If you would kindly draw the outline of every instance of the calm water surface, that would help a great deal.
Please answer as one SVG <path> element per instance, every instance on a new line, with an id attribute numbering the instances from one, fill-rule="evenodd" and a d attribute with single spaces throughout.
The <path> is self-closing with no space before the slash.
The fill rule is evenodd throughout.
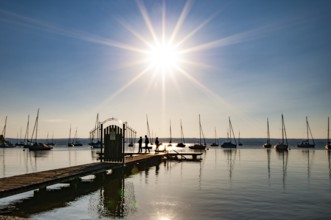
<path id="1" fill-rule="evenodd" d="M 287 152 L 278 152 L 251 145 L 233 150 L 226 150 L 219 148 L 209 148 L 203 156 L 203 160 L 198 162 L 186 161 L 167 161 L 151 166 L 140 165 L 131 169 L 130 172 L 118 172 L 97 178 L 89 177 L 67 184 L 58 184 L 39 191 L 32 191 L 14 196 L 0 199 L 0 214 L 18 216 L 33 219 L 154 219 L 166 220 L 175 219 L 329 219 L 331 214 L 331 186 L 330 153 L 321 148 L 306 150 L 293 148 Z M 0 149 L 0 158 L 2 165 L 0 177 L 89 163 L 97 161 L 96 151 L 87 147 L 69 148 L 57 146 L 51 151 L 36 153 L 22 150 L 21 148 L 5 149 Z"/>

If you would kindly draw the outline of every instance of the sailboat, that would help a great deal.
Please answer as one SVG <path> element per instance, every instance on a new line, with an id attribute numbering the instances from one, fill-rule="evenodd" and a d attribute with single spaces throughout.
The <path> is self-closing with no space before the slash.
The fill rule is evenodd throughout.
<path id="1" fill-rule="evenodd" d="M 5 124 L 1 135 L 0 136 L 0 148 L 6 148 L 15 147 L 15 145 L 13 145 L 10 141 L 6 141 L 5 139 L 6 129 L 7 119 L 7 115 L 5 119 Z"/>
<path id="2" fill-rule="evenodd" d="M 214 143 L 211 144 L 211 146 L 215 147 L 220 145 L 216 142 L 217 135 L 216 132 L 216 126 L 215 128 L 215 136 Z"/>
<path id="3" fill-rule="evenodd" d="M 20 146 L 20 147 L 24 146 L 24 142 L 22 140 L 22 128 L 20 129 L 20 133 L 19 140 L 17 137 L 17 144 L 16 142 L 15 146 Z"/>
<path id="4" fill-rule="evenodd" d="M 149 144 L 152 145 L 153 145 L 153 139 L 151 135 L 152 135 L 150 129 L 149 124 L 148 117 L 146 114 L 147 126 L 147 136 L 149 139 Z M 153 147 L 151 146 L 147 146 L 149 149 Z"/>
<path id="5" fill-rule="evenodd" d="M 76 127 L 75 135 L 73 141 L 73 145 L 76 146 L 82 146 L 84 145 L 77 140 L 78 138 L 77 133 L 77 129 Z"/>
<path id="6" fill-rule="evenodd" d="M 239 131 L 238 142 L 238 146 L 242 146 L 243 145 L 240 141 L 240 133 Z"/>
<path id="7" fill-rule="evenodd" d="M 223 143 L 221 146 L 223 148 L 236 148 L 237 146 L 237 144 L 233 129 L 232 124 L 229 116 L 229 137 L 228 141 Z M 231 138 L 232 140 L 232 136 L 233 134 L 233 139 L 235 143 L 232 143 Z"/>
<path id="8" fill-rule="evenodd" d="M 170 137 L 168 146 L 172 146 L 172 134 L 171 123 L 171 119 L 170 122 Z"/>
<path id="9" fill-rule="evenodd" d="M 28 114 L 28 118 L 26 130 L 24 138 L 24 148 L 28 148 L 31 144 L 29 138 L 29 116 Z"/>
<path id="10" fill-rule="evenodd" d="M 99 114 L 97 114 L 95 125 L 95 127 L 90 133 L 90 141 L 89 145 L 93 148 L 101 148 L 101 142 L 99 133 L 100 129 L 99 116 Z M 96 135 L 96 139 L 95 137 Z"/>
<path id="11" fill-rule="evenodd" d="M 282 140 L 281 142 L 276 144 L 275 146 L 274 144 L 274 148 L 277 150 L 288 150 L 288 144 L 286 132 L 284 120 L 283 113 L 282 116 Z"/>
<path id="12" fill-rule="evenodd" d="M 69 136 L 67 146 L 69 147 L 73 147 L 74 145 L 74 144 L 71 138 L 71 125 L 69 131 Z"/>
<path id="13" fill-rule="evenodd" d="M 303 141 L 299 144 L 298 143 L 297 147 L 302 148 L 314 148 L 315 146 L 315 144 L 312 134 L 308 121 L 308 117 L 306 117 L 306 125 L 307 139 Z M 309 136 L 311 137 L 312 143 L 310 141 Z"/>
<path id="14" fill-rule="evenodd" d="M 55 144 L 54 139 L 54 134 L 52 134 L 52 140 L 47 142 L 47 145 L 52 146 L 56 145 Z M 47 140 L 48 138 L 48 133 L 47 135 Z"/>
<path id="15" fill-rule="evenodd" d="M 177 145 L 177 147 L 184 147 L 187 146 L 183 143 L 185 143 L 183 129 L 182 125 L 182 121 L 180 121 L 181 135 L 181 140 Z"/>
<path id="16" fill-rule="evenodd" d="M 191 149 L 195 149 L 204 150 L 206 148 L 206 144 L 202 128 L 201 123 L 200 114 L 199 117 L 199 143 L 195 144 L 191 146 L 188 147 Z M 204 144 L 202 144 L 202 137 L 204 141 Z"/>
<path id="17" fill-rule="evenodd" d="M 130 130 L 129 131 L 129 139 L 130 143 L 128 145 L 129 147 L 133 147 L 134 145 L 135 140 L 134 142 L 134 140 L 136 137 L 135 138 L 136 134 L 134 131 Z"/>
<path id="18" fill-rule="evenodd" d="M 53 147 L 46 145 L 48 144 L 37 142 L 38 125 L 39 115 L 39 109 L 38 109 L 36 118 L 35 123 L 32 134 L 31 139 L 31 145 L 28 147 L 30 151 L 34 151 L 47 150 L 51 150 Z"/>
<path id="19" fill-rule="evenodd" d="M 329 134 L 330 133 L 329 122 L 329 118 L 328 116 L 328 121 L 327 136 L 327 142 L 325 146 L 325 147 L 327 150 L 331 150 L 331 146 Z"/>
<path id="20" fill-rule="evenodd" d="M 269 122 L 267 117 L 267 142 L 262 146 L 265 148 L 271 148 L 270 137 Z"/>

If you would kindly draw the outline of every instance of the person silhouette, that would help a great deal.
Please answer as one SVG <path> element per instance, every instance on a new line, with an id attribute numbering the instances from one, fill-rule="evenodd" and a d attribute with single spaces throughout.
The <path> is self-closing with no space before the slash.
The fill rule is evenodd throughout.
<path id="1" fill-rule="evenodd" d="M 141 135 L 138 141 L 139 145 L 138 153 L 142 153 L 142 143 L 143 141 Z"/>
<path id="2" fill-rule="evenodd" d="M 148 149 L 149 140 L 146 134 L 145 137 L 145 153 L 147 153 L 147 149 L 149 153 L 150 151 L 149 147 Z"/>

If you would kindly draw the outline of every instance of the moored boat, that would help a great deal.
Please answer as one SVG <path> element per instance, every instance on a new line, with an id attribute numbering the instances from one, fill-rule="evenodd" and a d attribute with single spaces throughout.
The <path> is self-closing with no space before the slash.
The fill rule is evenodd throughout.
<path id="1" fill-rule="evenodd" d="M 283 113 L 282 115 L 282 141 L 279 143 L 278 143 L 275 145 L 274 146 L 275 149 L 280 151 L 287 150 L 288 150 L 288 144 L 286 132 L 284 120 Z"/>
<path id="2" fill-rule="evenodd" d="M 55 146 L 54 138 L 54 134 L 52 134 L 52 140 L 50 141 L 48 141 L 45 143 L 49 146 Z M 48 136 L 47 134 L 47 138 L 48 140 Z"/>
<path id="3" fill-rule="evenodd" d="M 299 148 L 314 148 L 315 146 L 315 142 L 313 137 L 312 134 L 308 121 L 308 117 L 306 117 L 306 125 L 307 139 L 303 141 L 299 144 L 296 146 Z M 310 136 L 312 141 L 311 143 L 310 141 Z"/>
<path id="4" fill-rule="evenodd" d="M 51 150 L 53 147 L 46 145 L 48 144 L 42 143 L 37 141 L 38 126 L 39 114 L 39 109 L 38 109 L 36 118 L 35 123 L 32 134 L 30 144 L 28 147 L 30 151 L 36 151 L 47 150 Z"/>
<path id="5" fill-rule="evenodd" d="M 219 144 L 216 140 L 217 138 L 216 130 L 216 126 L 215 129 L 215 137 L 214 141 L 210 146 L 216 147 L 220 145 Z"/>
<path id="6" fill-rule="evenodd" d="M 228 141 L 224 142 L 221 146 L 223 148 L 235 148 L 237 147 L 237 143 L 234 133 L 232 125 L 230 118 L 229 116 L 229 136 Z M 232 143 L 232 135 L 233 137 L 234 143 Z"/>
<path id="7" fill-rule="evenodd" d="M 267 142 L 262 146 L 265 148 L 271 148 L 272 144 L 271 146 L 270 140 L 270 136 L 269 123 L 268 118 L 267 117 Z"/>
<path id="8" fill-rule="evenodd" d="M 239 131 L 238 142 L 238 146 L 243 146 L 242 142 L 240 140 L 240 133 Z"/>
<path id="9" fill-rule="evenodd" d="M 93 148 L 101 148 L 102 143 L 101 145 L 100 134 L 100 129 L 99 114 L 97 114 L 95 125 L 95 128 L 91 131 L 90 132 L 90 142 L 88 144 Z"/>
<path id="10" fill-rule="evenodd" d="M 171 119 L 170 121 L 170 137 L 169 141 L 168 146 L 172 146 L 172 134 L 171 123 Z"/>
<path id="11" fill-rule="evenodd" d="M 29 150 L 32 151 L 39 151 L 46 150 L 50 150 L 54 147 L 52 147 L 44 143 L 38 143 L 37 142 L 33 143 L 33 144 L 29 146 Z"/>
<path id="12" fill-rule="evenodd" d="M 28 114 L 28 118 L 26 130 L 24 138 L 24 144 L 23 148 L 29 148 L 27 147 L 31 146 L 31 144 L 29 138 L 29 116 Z"/>
<path id="13" fill-rule="evenodd" d="M 331 146 L 329 134 L 330 133 L 329 124 L 329 118 L 328 116 L 328 120 L 327 135 L 327 142 L 325 146 L 325 147 L 327 150 L 331 150 Z"/>
<path id="14" fill-rule="evenodd" d="M 6 132 L 7 116 L 6 116 L 5 120 L 5 124 L 1 135 L 0 136 L 0 148 L 8 148 L 15 147 L 15 145 L 13 145 L 9 140 L 8 142 L 5 138 Z"/>
<path id="15" fill-rule="evenodd" d="M 202 128 L 201 123 L 200 114 L 199 117 L 199 143 L 197 143 L 191 146 L 189 146 L 190 149 L 201 150 L 205 150 L 206 148 L 206 143 Z M 202 137 L 204 141 L 204 143 L 202 143 Z"/>
<path id="16" fill-rule="evenodd" d="M 74 137 L 73 142 L 73 146 L 83 146 L 83 144 L 82 143 L 78 141 L 77 128 L 76 128 Z"/>
<path id="17" fill-rule="evenodd" d="M 71 138 L 71 125 L 69 131 L 69 136 L 67 146 L 70 147 L 74 147 L 74 144 Z"/>
<path id="18" fill-rule="evenodd" d="M 179 143 L 178 142 L 176 146 L 179 147 L 185 147 L 186 145 L 185 144 L 184 133 L 183 132 L 182 121 L 180 121 L 181 135 L 181 141 Z"/>

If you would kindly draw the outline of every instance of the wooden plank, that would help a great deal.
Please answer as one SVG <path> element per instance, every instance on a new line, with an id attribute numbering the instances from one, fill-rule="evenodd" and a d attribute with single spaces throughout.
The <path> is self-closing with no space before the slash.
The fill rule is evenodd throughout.
<path id="1" fill-rule="evenodd" d="M 70 167 L 52 170 L 38 172 L 2 178 L 0 180 L 0 198 L 6 197 L 12 195 L 36 189 L 41 188 L 57 183 L 64 181 L 69 181 L 79 177 L 104 171 L 109 169 L 113 166 L 111 164 L 103 163 L 91 163 L 93 164 L 88 164 Z"/>

